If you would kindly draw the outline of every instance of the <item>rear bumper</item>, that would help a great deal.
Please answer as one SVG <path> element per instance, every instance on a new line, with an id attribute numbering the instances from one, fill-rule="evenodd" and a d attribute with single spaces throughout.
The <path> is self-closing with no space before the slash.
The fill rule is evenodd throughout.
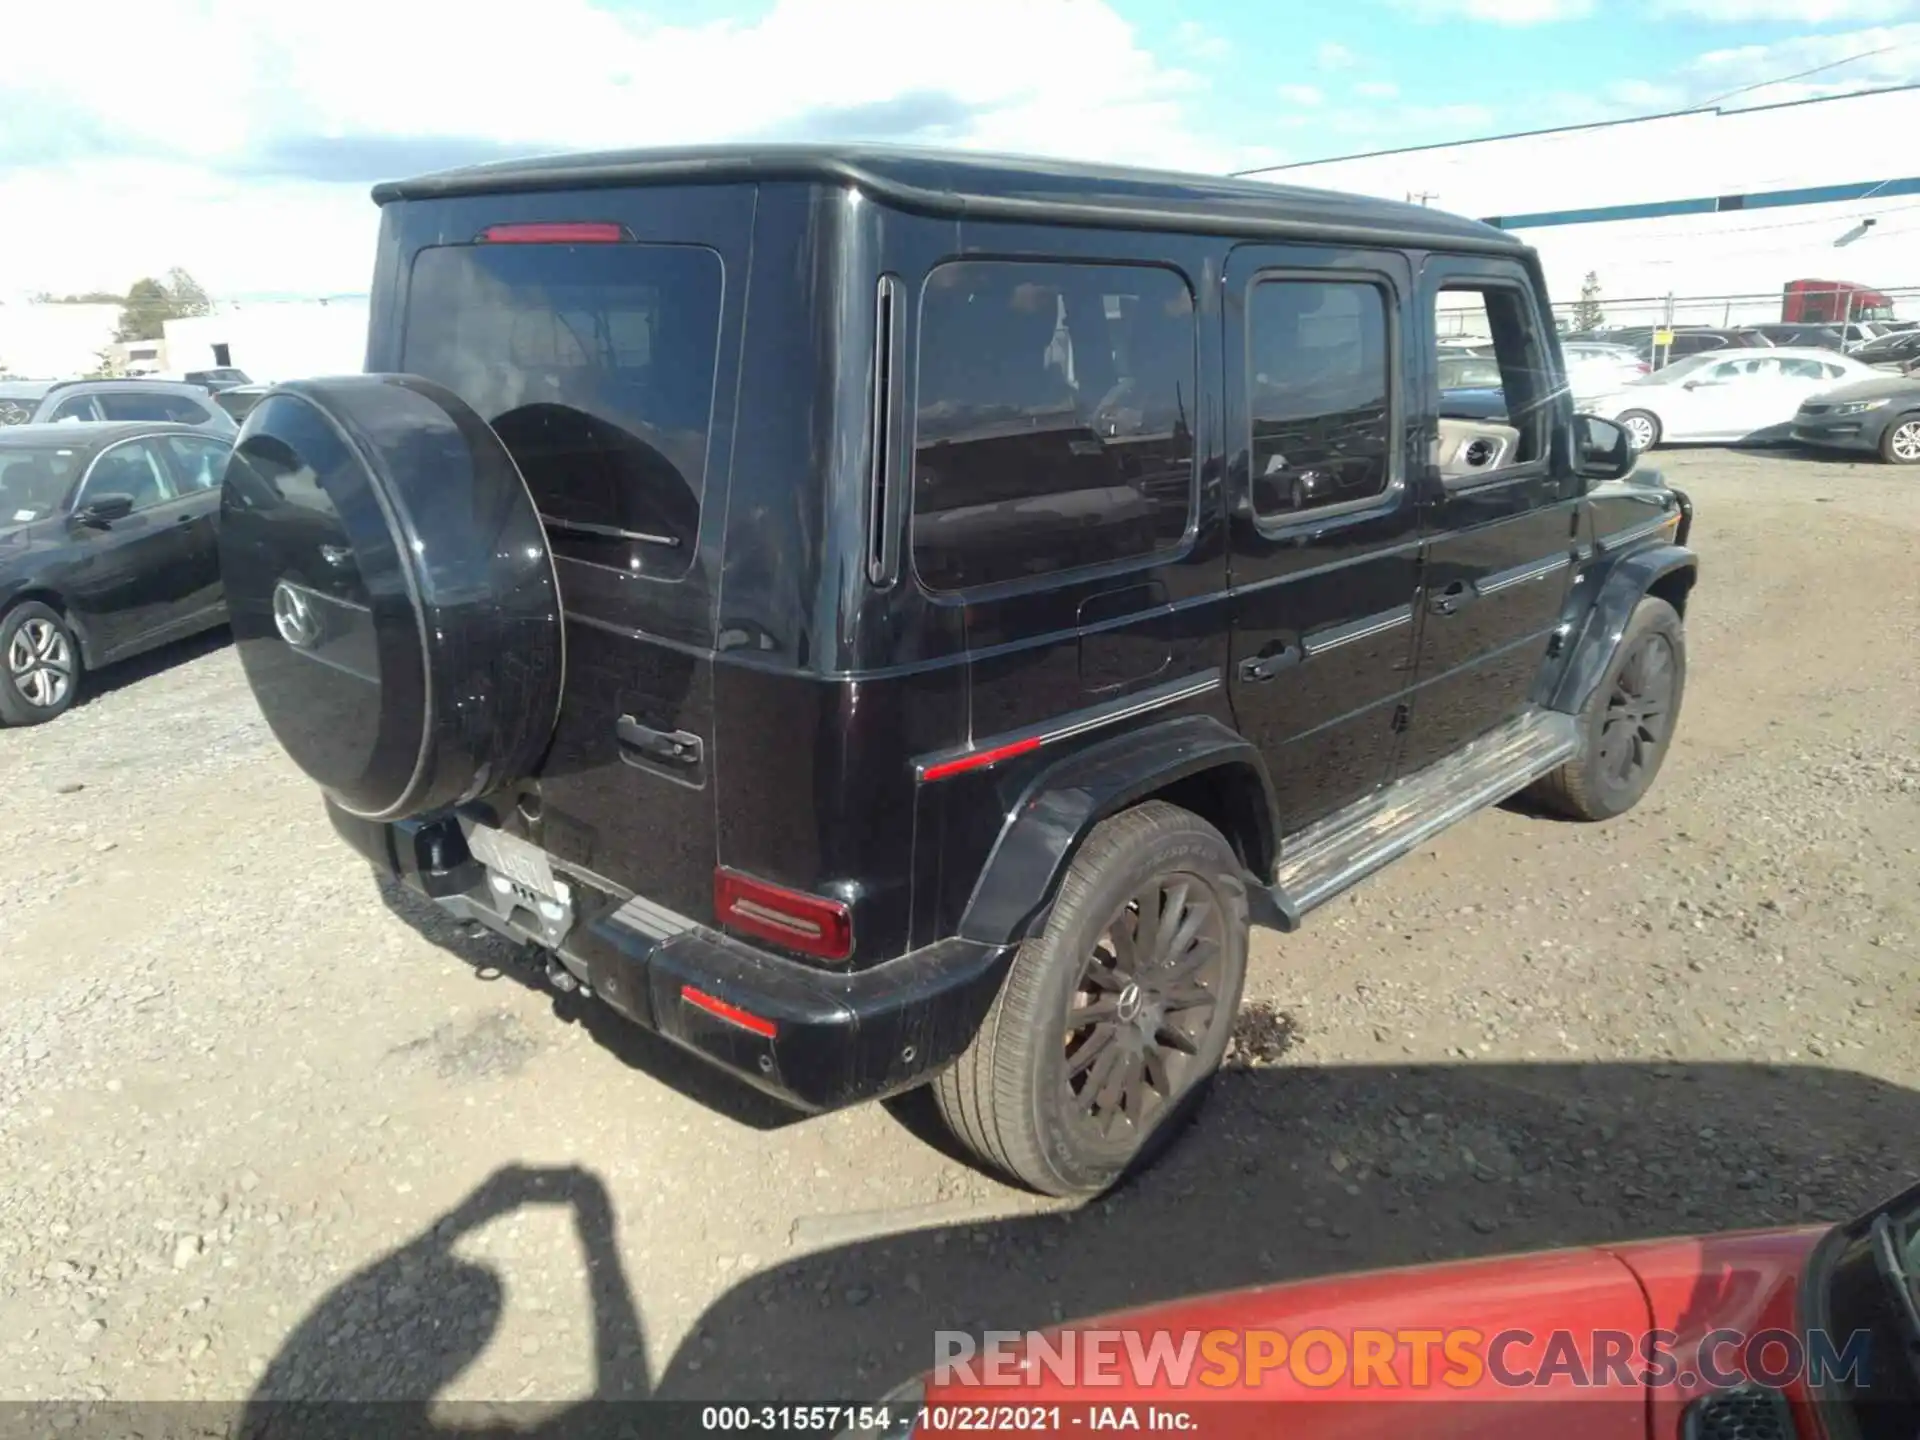
<path id="1" fill-rule="evenodd" d="M 837 973 L 766 951 L 638 900 L 625 903 L 577 884 L 576 920 L 555 950 L 564 964 L 615 1011 L 799 1109 L 818 1112 L 896 1093 L 920 1083 L 957 1058 L 976 1034 L 1011 961 L 1014 947 L 985 945 L 955 937 L 861 971 Z M 515 941 L 546 945 L 537 922 L 522 910 L 503 916 L 487 886 L 485 870 L 469 857 L 457 825 L 449 820 L 387 824 L 359 820 L 328 804 L 335 830 L 379 869 L 460 919 L 476 921 Z"/>

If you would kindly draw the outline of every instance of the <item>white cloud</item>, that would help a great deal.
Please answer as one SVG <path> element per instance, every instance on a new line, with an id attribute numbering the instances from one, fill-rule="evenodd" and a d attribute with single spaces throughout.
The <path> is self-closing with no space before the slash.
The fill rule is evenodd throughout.
<path id="1" fill-rule="evenodd" d="M 589 0 L 544 0 L 538 25 L 526 23 L 524 0 L 468 0 L 452 25 L 442 0 L 332 0 L 327 6 L 261 6 L 257 0 L 102 0 L 89 44 L 72 44 L 73 13 L 43 3 L 8 8 L 8 53 L 38 56 L 35 66 L 0 69 L 0 215 L 39 217 L 47 223 L 0 227 L 0 273 L 9 289 L 121 287 L 133 276 L 184 264 L 218 293 L 361 289 L 369 276 L 376 213 L 365 195 L 370 179 L 487 155 L 775 137 L 897 139 L 1201 169 L 1230 169 L 1253 161 L 1248 152 L 1209 140 L 1191 120 L 1200 80 L 1148 50 L 1106 0 L 784 0 L 756 20 L 688 24 L 610 12 Z M 900 46 L 896 36 L 913 30 L 940 35 L 940 44 Z"/>
<path id="2" fill-rule="evenodd" d="M 1620 81 L 1606 87 L 1594 119 L 1677 110 L 1717 102 L 1727 108 L 1753 107 L 1920 83 L 1920 22 L 1816 35 L 1803 35 L 1775 43 L 1725 48 L 1704 53 L 1659 79 Z"/>
<path id="3" fill-rule="evenodd" d="M 1325 98 L 1324 93 L 1316 86 L 1300 84 L 1286 84 L 1278 86 L 1276 92 L 1281 99 L 1289 104 L 1304 107 L 1313 107 L 1321 105 Z"/>
<path id="4" fill-rule="evenodd" d="M 1341 71 L 1354 68 L 1359 59 L 1352 50 L 1338 42 L 1328 41 L 1318 45 L 1315 54 L 1315 64 L 1323 71 Z"/>
<path id="5" fill-rule="evenodd" d="M 1399 85 L 1389 81 L 1369 81 L 1356 84 L 1353 90 L 1357 96 L 1366 99 L 1380 100 L 1397 98 L 1400 93 Z"/>
<path id="6" fill-rule="evenodd" d="M 1657 15 L 1697 19 L 1723 23 L 1786 23 L 1809 26 L 1843 23 L 1868 23 L 1899 19 L 1920 9 L 1916 0 L 1659 0 L 1653 9 Z"/>
<path id="7" fill-rule="evenodd" d="M 1180 48 L 1195 59 L 1208 62 L 1217 62 L 1229 58 L 1233 51 L 1232 43 L 1197 21 L 1182 21 L 1174 34 Z"/>
<path id="8" fill-rule="evenodd" d="M 1591 14 L 1595 8 L 1594 0 L 1395 0 L 1400 8 L 1423 20 L 1465 19 L 1500 25 L 1520 27 L 1579 19 Z"/>

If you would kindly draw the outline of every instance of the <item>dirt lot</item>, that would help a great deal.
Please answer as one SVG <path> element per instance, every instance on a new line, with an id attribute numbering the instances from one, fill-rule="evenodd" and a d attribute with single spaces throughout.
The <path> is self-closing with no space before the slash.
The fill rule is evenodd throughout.
<path id="1" fill-rule="evenodd" d="M 1879 466 L 1697 451 L 1662 460 L 1695 495 L 1704 575 L 1689 625 L 1692 671 L 1678 746 L 1647 805 L 1614 825 L 1584 828 L 1501 809 L 1476 818 L 1317 916 L 1301 936 L 1258 938 L 1237 1068 L 1169 1161 L 1127 1192 L 1081 1212 L 1051 1211 L 912 1138 L 926 1116 L 911 1102 L 797 1123 L 711 1086 L 699 1070 L 607 1016 L 555 1000 L 492 939 L 465 937 L 373 887 L 256 717 L 231 650 L 217 640 L 158 658 L 53 726 L 0 738 L 0 1216 L 0 1397 L 232 1398 L 259 1394 L 567 1401 L 589 1395 L 868 1397 L 929 1364 L 935 1325 L 1017 1327 L 1209 1287 L 1557 1243 L 1842 1215 L 1920 1171 L 1920 479 Z"/>

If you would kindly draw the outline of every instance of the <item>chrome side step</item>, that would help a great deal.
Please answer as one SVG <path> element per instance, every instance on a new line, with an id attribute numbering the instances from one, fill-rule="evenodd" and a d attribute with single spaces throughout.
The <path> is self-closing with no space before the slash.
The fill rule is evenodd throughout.
<path id="1" fill-rule="evenodd" d="M 1578 746 L 1577 718 L 1555 711 L 1532 710 L 1421 771 L 1401 779 L 1283 841 L 1274 884 L 1251 896 L 1256 922 L 1292 931 L 1308 913 L 1474 812 L 1508 798 L 1574 756 Z"/>

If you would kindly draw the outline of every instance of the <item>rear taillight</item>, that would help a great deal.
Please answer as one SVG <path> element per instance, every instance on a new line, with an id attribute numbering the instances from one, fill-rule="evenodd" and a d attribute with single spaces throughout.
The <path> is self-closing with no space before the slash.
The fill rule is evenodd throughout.
<path id="1" fill-rule="evenodd" d="M 1651 373 L 1651 369 L 1650 365 L 1644 362 L 1639 362 L 1635 367 L 1638 373 L 1643 374 Z"/>
<path id="2" fill-rule="evenodd" d="M 827 960 L 846 960 L 852 953 L 852 925 L 850 912 L 845 903 L 776 886 L 721 866 L 715 873 L 715 912 L 719 923 L 728 929 L 774 942 L 788 949 Z"/>
<path id="3" fill-rule="evenodd" d="M 621 243 L 632 238 L 623 225 L 609 222 L 531 222 L 494 225 L 482 231 L 478 238 L 480 243 L 532 243 L 565 244 Z"/>

